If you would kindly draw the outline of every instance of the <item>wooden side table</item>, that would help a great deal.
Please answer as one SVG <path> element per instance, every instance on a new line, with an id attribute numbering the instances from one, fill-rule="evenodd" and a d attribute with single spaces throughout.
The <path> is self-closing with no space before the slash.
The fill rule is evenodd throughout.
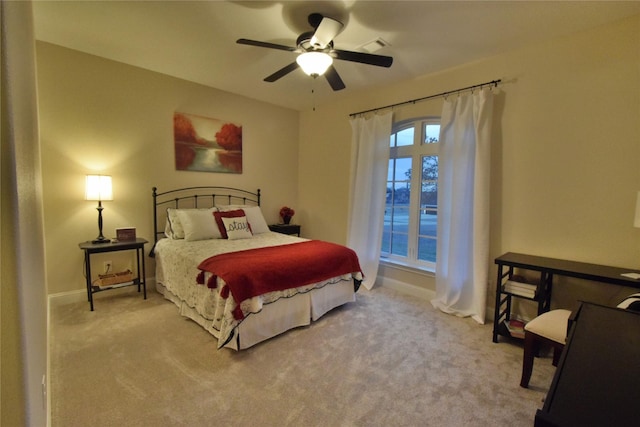
<path id="1" fill-rule="evenodd" d="M 144 245 L 148 243 L 146 239 L 140 238 L 130 241 L 120 241 L 105 243 L 93 243 L 89 241 L 79 243 L 79 247 L 84 251 L 84 259 L 86 275 L 86 283 L 88 298 L 91 311 L 94 311 L 93 294 L 99 292 L 112 289 L 136 285 L 139 293 L 142 287 L 145 299 L 147 298 L 146 289 L 146 282 L 144 252 Z M 137 276 L 130 282 L 123 284 L 115 284 L 112 286 L 94 289 L 92 285 L 91 266 L 90 258 L 92 254 L 122 251 L 126 250 L 136 250 Z"/>
<path id="2" fill-rule="evenodd" d="M 295 235 L 300 236 L 301 230 L 301 226 L 296 224 L 272 224 L 268 226 L 271 231 L 289 235 Z"/>

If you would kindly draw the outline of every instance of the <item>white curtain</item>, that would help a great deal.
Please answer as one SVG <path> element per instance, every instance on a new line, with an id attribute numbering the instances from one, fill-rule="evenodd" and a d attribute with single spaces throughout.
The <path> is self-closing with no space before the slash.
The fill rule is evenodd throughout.
<path id="1" fill-rule="evenodd" d="M 439 146 L 437 257 L 436 264 L 436 295 L 431 304 L 445 312 L 463 317 L 470 316 L 479 323 L 485 323 L 485 313 L 489 263 L 489 202 L 490 180 L 490 152 L 493 94 L 489 88 L 468 95 L 454 96 L 445 100 L 442 113 Z"/>
<path id="2" fill-rule="evenodd" d="M 2 57 L 0 74 L 2 111 L 0 186 L 1 190 L 0 214 L 2 290 L 2 383 L 10 385 L 12 390 L 6 390 L 12 404 L 2 408 L 2 418 L 12 425 L 46 426 L 47 412 L 42 382 L 47 371 L 47 337 L 46 276 L 45 272 L 42 191 L 38 126 L 35 43 L 31 1 L 1 1 L 0 6 L 0 50 Z"/>
<path id="3" fill-rule="evenodd" d="M 392 122 L 392 111 L 384 114 L 375 115 L 368 119 L 361 117 L 351 119 L 352 134 L 351 173 L 351 199 L 347 246 L 354 250 L 358 255 L 365 278 L 363 284 L 367 289 L 371 289 L 375 282 L 378 270 L 381 246 L 386 194 L 384 190 L 386 186 L 389 156 L 389 144 Z"/>

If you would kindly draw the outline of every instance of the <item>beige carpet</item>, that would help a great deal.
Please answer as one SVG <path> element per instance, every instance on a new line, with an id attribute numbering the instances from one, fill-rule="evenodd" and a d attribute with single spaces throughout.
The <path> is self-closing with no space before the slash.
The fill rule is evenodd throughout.
<path id="1" fill-rule="evenodd" d="M 176 307 L 151 290 L 146 301 L 131 288 L 97 294 L 93 313 L 85 301 L 51 309 L 51 409 L 53 426 L 247 426 L 251 425 L 280 426 L 531 426 L 555 372 L 549 358 L 536 359 L 530 389 L 519 388 L 522 347 L 505 341 L 495 345 L 491 339 L 491 325 L 478 325 L 473 321 L 439 313 L 427 302 L 380 288 L 359 291 L 358 301 L 336 309 L 309 327 L 296 329 L 244 351 L 216 350 L 213 338 L 196 324 L 179 316 Z"/>

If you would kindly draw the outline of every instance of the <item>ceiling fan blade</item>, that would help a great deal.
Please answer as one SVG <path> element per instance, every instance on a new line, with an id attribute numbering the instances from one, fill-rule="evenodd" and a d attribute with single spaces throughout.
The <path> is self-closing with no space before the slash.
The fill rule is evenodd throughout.
<path id="1" fill-rule="evenodd" d="M 311 45 L 316 48 L 323 49 L 339 34 L 344 26 L 341 22 L 328 17 L 323 17 L 320 23 L 314 33 L 310 41 Z"/>
<path id="2" fill-rule="evenodd" d="M 291 72 L 295 70 L 299 67 L 298 63 L 294 61 L 294 62 L 288 65 L 277 71 L 271 75 L 265 78 L 264 81 L 269 82 L 274 82 L 279 79 L 283 77 Z"/>
<path id="3" fill-rule="evenodd" d="M 334 67 L 331 65 L 324 74 L 328 82 L 334 91 L 342 90 L 346 87 L 344 83 Z"/>
<path id="4" fill-rule="evenodd" d="M 336 49 L 331 52 L 335 54 L 337 59 L 377 66 L 385 67 L 389 67 L 393 64 L 393 59 L 392 57 L 366 53 L 349 51 L 339 50 Z"/>
<path id="5" fill-rule="evenodd" d="M 272 43 L 241 38 L 237 40 L 237 43 L 240 44 L 248 45 L 267 48 L 289 51 L 293 52 L 297 48 L 276 44 Z"/>

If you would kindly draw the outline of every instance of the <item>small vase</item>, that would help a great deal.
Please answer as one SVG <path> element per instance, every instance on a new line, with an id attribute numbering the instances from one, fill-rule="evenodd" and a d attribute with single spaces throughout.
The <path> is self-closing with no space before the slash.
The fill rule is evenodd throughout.
<path id="1" fill-rule="evenodd" d="M 291 216 L 284 216 L 283 219 L 284 224 L 290 224 L 291 218 Z"/>

